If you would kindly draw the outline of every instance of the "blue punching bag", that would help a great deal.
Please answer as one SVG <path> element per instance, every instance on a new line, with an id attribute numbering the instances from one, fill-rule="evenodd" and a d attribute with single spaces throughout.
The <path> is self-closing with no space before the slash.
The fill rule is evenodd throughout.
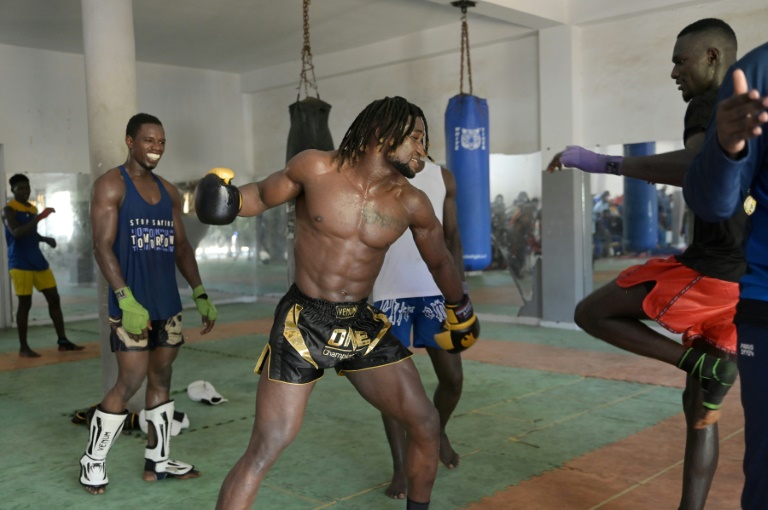
<path id="1" fill-rule="evenodd" d="M 489 119 L 487 101 L 473 95 L 463 93 L 450 98 L 445 115 L 445 127 L 447 166 L 455 175 L 457 186 L 457 194 L 456 201 L 458 217 L 458 225 L 463 247 L 465 271 L 483 270 L 491 264 L 491 227 L 488 135 Z"/>
<path id="2" fill-rule="evenodd" d="M 643 180 L 624 176 L 624 200 L 623 204 L 624 230 L 624 242 L 626 251 L 638 253 L 652 250 L 658 244 L 658 197 L 656 186 Z M 655 142 L 624 144 L 624 156 L 643 156 L 655 154 Z"/>

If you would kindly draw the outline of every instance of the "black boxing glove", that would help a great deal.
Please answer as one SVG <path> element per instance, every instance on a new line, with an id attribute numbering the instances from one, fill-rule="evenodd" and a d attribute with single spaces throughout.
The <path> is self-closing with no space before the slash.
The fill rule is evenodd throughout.
<path id="1" fill-rule="evenodd" d="M 217 225 L 229 224 L 234 221 L 242 207 L 242 197 L 238 188 L 230 183 L 235 173 L 229 168 L 214 168 L 208 172 L 198 184 L 195 191 L 195 210 L 199 220 L 204 224 Z"/>
<path id="2" fill-rule="evenodd" d="M 452 304 L 446 303 L 446 319 L 442 325 L 443 331 L 434 335 L 435 341 L 440 347 L 450 353 L 457 353 L 465 350 L 474 345 L 480 332 L 480 324 L 475 314 L 469 297 L 465 294 L 461 302 L 457 304 Z"/>

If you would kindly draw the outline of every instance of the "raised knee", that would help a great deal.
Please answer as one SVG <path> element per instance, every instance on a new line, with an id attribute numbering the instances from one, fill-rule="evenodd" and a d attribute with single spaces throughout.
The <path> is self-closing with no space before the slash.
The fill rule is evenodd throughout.
<path id="1" fill-rule="evenodd" d="M 592 319 L 591 311 L 589 305 L 583 300 L 577 304 L 574 313 L 574 321 L 581 329 L 585 330 L 589 330 Z"/>
<path id="2" fill-rule="evenodd" d="M 691 404 L 692 397 L 692 393 L 690 389 L 688 388 L 687 388 L 683 391 L 682 396 L 682 403 L 684 408 L 689 408 Z"/>

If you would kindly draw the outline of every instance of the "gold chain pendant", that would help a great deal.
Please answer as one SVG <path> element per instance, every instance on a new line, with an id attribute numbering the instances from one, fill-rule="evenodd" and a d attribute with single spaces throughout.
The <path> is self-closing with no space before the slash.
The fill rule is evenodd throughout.
<path id="1" fill-rule="evenodd" d="M 747 215 L 751 215 L 755 212 L 757 202 L 756 201 L 751 195 L 748 195 L 745 200 L 743 204 L 744 209 Z"/>

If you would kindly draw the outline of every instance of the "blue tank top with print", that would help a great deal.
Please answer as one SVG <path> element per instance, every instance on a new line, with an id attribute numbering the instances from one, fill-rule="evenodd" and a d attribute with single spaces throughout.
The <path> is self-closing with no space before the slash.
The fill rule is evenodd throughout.
<path id="1" fill-rule="evenodd" d="M 113 250 L 119 262 L 124 279 L 138 302 L 148 310 L 151 320 L 165 320 L 180 312 L 182 307 L 176 281 L 175 236 L 172 201 L 165 188 L 157 176 L 152 176 L 160 191 L 161 197 L 160 201 L 154 205 L 147 203 L 139 193 L 123 165 L 119 167 L 126 189 L 124 199 L 119 211 L 116 237 L 113 246 Z M 109 296 L 109 314 L 113 317 L 122 317 L 116 297 L 110 291 Z"/>

